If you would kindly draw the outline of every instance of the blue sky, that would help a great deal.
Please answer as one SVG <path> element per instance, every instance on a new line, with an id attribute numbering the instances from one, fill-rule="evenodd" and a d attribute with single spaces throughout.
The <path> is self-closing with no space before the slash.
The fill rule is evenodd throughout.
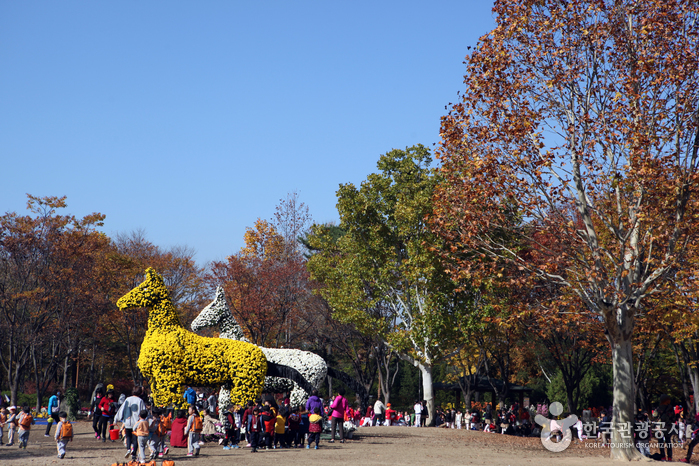
<path id="1" fill-rule="evenodd" d="M 495 26 L 490 1 L 316 1 L 222 1 L 16 2 L 1 0 L 0 5 L 0 149 L 2 168 L 0 211 L 25 213 L 26 194 L 68 196 L 68 213 L 80 216 L 99 211 L 107 216 L 104 231 L 109 235 L 143 228 L 149 240 L 164 248 L 182 244 L 196 249 L 198 263 L 223 259 L 241 248 L 245 229 L 258 218 L 270 219 L 279 200 L 294 190 L 309 207 L 315 222 L 337 221 L 335 193 L 340 183 L 359 183 L 375 170 L 379 154 L 419 143 L 431 146 L 439 140 L 440 118 L 463 87 L 464 57 L 480 37 Z"/>

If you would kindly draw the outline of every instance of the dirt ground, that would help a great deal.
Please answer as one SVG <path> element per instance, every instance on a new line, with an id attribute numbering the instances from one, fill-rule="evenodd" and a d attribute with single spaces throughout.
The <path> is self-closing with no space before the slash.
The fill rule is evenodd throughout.
<path id="1" fill-rule="evenodd" d="M 203 465 L 210 466 L 229 465 L 233 462 L 248 465 L 263 465 L 278 464 L 281 460 L 285 466 L 313 464 L 386 465 L 512 465 L 555 466 L 566 465 L 581 466 L 618 465 L 622 463 L 609 460 L 608 450 L 575 443 L 562 453 L 552 453 L 544 449 L 538 438 L 520 438 L 489 433 L 431 428 L 388 427 L 358 428 L 353 438 L 344 444 L 322 441 L 319 450 L 292 449 L 272 450 L 251 454 L 249 448 L 226 451 L 216 444 L 205 444 L 198 458 L 186 458 L 186 449 L 172 449 L 169 458 L 174 460 L 176 465 Z M 69 445 L 67 456 L 63 460 L 57 459 L 55 444 L 52 439 L 44 437 L 44 427 L 38 425 L 31 431 L 28 448 L 21 451 L 17 446 L 0 448 L 0 465 L 85 465 L 105 466 L 124 461 L 125 448 L 121 442 L 101 442 L 95 439 L 89 422 L 75 422 L 74 426 L 75 438 Z M 695 462 L 699 464 L 699 455 L 695 455 Z"/>

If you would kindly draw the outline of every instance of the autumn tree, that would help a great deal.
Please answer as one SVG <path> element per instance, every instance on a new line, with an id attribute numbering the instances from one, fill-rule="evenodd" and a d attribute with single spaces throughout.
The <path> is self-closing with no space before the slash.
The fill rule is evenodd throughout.
<path id="1" fill-rule="evenodd" d="M 455 275 L 468 279 L 495 275 L 503 260 L 526 272 L 523 276 L 546 280 L 577 294 L 585 309 L 601 317 L 613 360 L 614 425 L 633 421 L 635 393 L 632 348 L 636 319 L 646 311 L 644 304 L 673 272 L 675 265 L 695 239 L 693 229 L 699 144 L 699 3 L 673 0 L 630 1 L 580 0 L 571 1 L 501 0 L 495 3 L 496 28 L 481 38 L 474 52 L 466 58 L 465 91 L 442 121 L 441 155 L 445 180 L 437 199 L 435 229 L 457 252 L 474 251 L 483 261 L 462 261 L 462 254 L 453 255 Z M 529 261 L 492 233 L 501 230 L 534 247 L 540 260 Z M 641 453 L 624 443 L 619 430 L 614 429 L 611 454 L 614 459 L 637 459 Z M 536 243 L 539 233 L 559 239 L 555 245 Z M 522 220 L 513 223 L 508 205 Z"/>
<path id="2" fill-rule="evenodd" d="M 20 384 L 32 369 L 38 391 L 37 405 L 41 404 L 41 396 L 62 365 L 66 374 L 69 359 L 77 352 L 83 327 L 93 318 L 95 310 L 103 308 L 97 303 L 100 299 L 91 293 L 92 271 L 108 244 L 108 238 L 96 231 L 105 217 L 97 212 L 80 219 L 70 215 L 59 215 L 58 210 L 66 207 L 65 197 L 36 197 L 28 195 L 27 207 L 31 214 L 25 216 L 9 213 L 0 218 L 0 332 L 3 336 L 0 343 L 0 361 L 7 375 L 12 403 L 16 403 Z"/>
<path id="3" fill-rule="evenodd" d="M 299 339 L 313 322 L 314 316 L 308 312 L 315 304 L 299 237 L 304 233 L 310 220 L 308 209 L 293 192 L 276 207 L 273 223 L 259 218 L 253 228 L 247 228 L 244 237 L 245 245 L 237 254 L 229 256 L 226 260 L 212 263 L 208 277 L 209 283 L 223 285 L 232 313 L 250 340 L 255 344 L 273 347 L 291 347 L 299 343 Z"/>

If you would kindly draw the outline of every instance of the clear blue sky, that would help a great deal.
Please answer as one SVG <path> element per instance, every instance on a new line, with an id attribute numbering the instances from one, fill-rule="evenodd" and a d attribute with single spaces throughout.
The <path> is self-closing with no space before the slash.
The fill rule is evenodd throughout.
<path id="1" fill-rule="evenodd" d="M 160 246 L 186 245 L 196 249 L 199 264 L 224 258 L 242 247 L 244 230 L 258 218 L 270 219 L 280 198 L 296 190 L 317 222 L 337 221 L 335 192 L 341 183 L 361 183 L 375 168 L 379 155 L 395 148 L 438 142 L 440 118 L 463 87 L 464 56 L 494 24 L 490 1 L 447 1 L 137 1 L 0 1 L 0 154 L 1 159 L 0 212 L 25 213 L 26 194 L 68 196 L 68 213 L 80 216 L 96 211 L 106 215 L 105 232 L 110 235 L 142 228 L 150 241 Z"/>

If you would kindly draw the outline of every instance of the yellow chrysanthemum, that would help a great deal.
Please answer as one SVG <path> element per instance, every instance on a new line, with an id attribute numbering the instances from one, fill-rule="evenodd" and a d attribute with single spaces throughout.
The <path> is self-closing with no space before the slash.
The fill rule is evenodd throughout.
<path id="1" fill-rule="evenodd" d="M 263 352 L 255 345 L 240 341 L 202 337 L 188 331 L 182 327 L 161 276 L 151 268 L 147 268 L 145 281 L 117 301 L 120 310 L 137 307 L 149 308 L 148 328 L 138 360 L 138 368 L 151 382 L 151 392 L 155 403 L 160 406 L 173 404 L 177 406 L 184 404 L 183 385 L 208 386 L 230 385 L 231 402 L 242 405 L 258 396 L 261 392 L 268 365 Z"/>

